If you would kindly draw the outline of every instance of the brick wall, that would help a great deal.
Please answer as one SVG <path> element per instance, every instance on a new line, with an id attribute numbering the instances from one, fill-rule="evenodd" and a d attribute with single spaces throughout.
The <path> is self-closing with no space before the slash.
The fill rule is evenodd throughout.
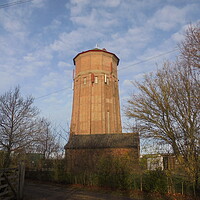
<path id="1" fill-rule="evenodd" d="M 84 135 L 86 136 L 80 135 L 72 136 L 69 141 L 69 143 L 65 146 L 66 154 L 66 160 L 67 168 L 68 172 L 75 173 L 92 172 L 96 172 L 99 167 L 99 165 L 103 159 L 110 158 L 108 159 L 117 158 L 124 160 L 129 166 L 133 171 L 138 170 L 139 166 L 139 139 L 138 134 L 100 134 L 98 135 Z"/>

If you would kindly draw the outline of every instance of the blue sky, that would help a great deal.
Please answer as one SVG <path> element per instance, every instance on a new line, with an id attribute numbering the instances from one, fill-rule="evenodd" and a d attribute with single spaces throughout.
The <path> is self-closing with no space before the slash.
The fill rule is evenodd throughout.
<path id="1" fill-rule="evenodd" d="M 134 89 L 129 80 L 141 80 L 144 73 L 148 73 L 154 71 L 162 65 L 163 61 L 169 59 L 174 61 L 177 51 L 158 57 L 147 62 L 142 62 L 148 59 L 172 50 L 176 47 L 176 44 L 182 40 L 184 31 L 190 23 L 195 24 L 200 20 L 200 0 L 102 0 L 98 1 L 92 0 L 37 0 L 5 8 L 1 8 L 3 4 L 15 1 L 0 0 L 0 95 L 12 87 L 20 85 L 21 89 L 23 95 L 31 95 L 35 98 L 35 104 L 41 111 L 41 115 L 46 117 L 66 128 L 70 122 L 73 90 L 72 92 L 72 82 L 73 58 L 80 52 L 94 48 L 98 44 L 99 48 L 105 48 L 109 51 L 116 54 L 120 59 L 119 68 L 119 79 L 121 106 L 122 108 L 126 99 Z M 51 93 L 54 93 L 43 98 L 37 98 Z M 63 90 L 56 93 L 52 92 Z M 124 119 L 122 110 L 122 119 Z"/>

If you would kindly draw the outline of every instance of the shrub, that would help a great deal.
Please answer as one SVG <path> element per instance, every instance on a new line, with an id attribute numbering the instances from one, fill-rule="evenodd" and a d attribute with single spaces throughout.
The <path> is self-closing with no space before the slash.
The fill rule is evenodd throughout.
<path id="1" fill-rule="evenodd" d="M 105 157 L 101 159 L 98 165 L 98 173 L 97 171 L 98 182 L 99 186 L 105 186 L 115 188 L 123 189 L 127 189 L 131 187 L 131 175 L 128 163 L 126 159 L 122 158 Z"/>
<path id="2" fill-rule="evenodd" d="M 159 170 L 155 170 L 153 171 L 149 171 L 145 173 L 144 172 L 143 179 L 143 190 L 147 192 L 158 192 L 163 194 L 167 192 L 167 177 L 164 171 Z"/>

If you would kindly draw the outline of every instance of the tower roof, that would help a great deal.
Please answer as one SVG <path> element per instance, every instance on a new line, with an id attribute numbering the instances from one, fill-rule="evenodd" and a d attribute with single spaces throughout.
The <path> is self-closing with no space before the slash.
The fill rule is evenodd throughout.
<path id="1" fill-rule="evenodd" d="M 113 53 L 109 52 L 104 48 L 102 49 L 96 48 L 93 49 L 85 51 L 82 52 L 77 54 L 73 59 L 74 64 L 75 66 L 75 60 L 79 55 L 90 52 L 103 52 L 113 55 L 117 60 L 117 66 L 119 64 L 119 60 L 121 60 Z"/>

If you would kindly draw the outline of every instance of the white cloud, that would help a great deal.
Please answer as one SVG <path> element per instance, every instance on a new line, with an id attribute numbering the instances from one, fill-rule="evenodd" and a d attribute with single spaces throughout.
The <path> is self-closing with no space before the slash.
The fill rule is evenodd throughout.
<path id="1" fill-rule="evenodd" d="M 0 78 L 1 76 L 0 81 L 0 88 L 1 92 L 3 89 L 3 91 L 5 90 L 9 90 L 10 88 L 11 87 L 15 85 L 16 85 L 17 81 L 17 79 L 14 74 L 9 73 L 0 71 Z"/>
<path id="2" fill-rule="evenodd" d="M 104 5 L 105 7 L 109 6 L 107 7 L 116 7 L 120 5 L 121 0 L 105 0 Z"/>
<path id="3" fill-rule="evenodd" d="M 84 44 L 84 48 L 86 48 L 85 43 L 95 40 L 95 44 L 97 40 L 95 39 L 101 38 L 102 34 L 102 33 L 99 32 L 95 30 L 88 31 L 90 30 L 83 28 L 79 28 L 81 29 L 74 30 L 68 33 L 69 32 L 64 32 L 60 34 L 59 38 L 53 42 L 50 46 L 50 50 L 51 48 L 52 50 L 66 55 L 67 54 L 73 57 L 74 56 L 78 53 L 77 50 L 78 49 Z"/>
<path id="4" fill-rule="evenodd" d="M 48 62 L 44 61 L 34 61 L 36 62 L 29 63 L 25 63 L 21 65 L 18 65 L 18 69 L 19 68 L 17 72 L 16 70 L 16 74 L 24 78 L 29 77 L 34 77 L 38 72 L 39 74 L 39 71 L 46 68 L 49 64 Z"/>
<path id="5" fill-rule="evenodd" d="M 72 15 L 71 18 L 72 22 L 76 24 L 76 25 L 80 25 L 89 28 L 91 31 L 91 29 L 95 29 L 101 32 L 105 32 L 106 31 L 105 28 L 110 28 L 118 24 L 117 19 L 118 18 L 114 17 L 115 16 L 107 11 L 96 8 L 94 8 L 87 12 L 77 15 Z"/>
<path id="6" fill-rule="evenodd" d="M 73 74 L 72 73 L 71 71 L 67 71 L 67 70 L 62 73 L 55 72 L 51 72 L 43 76 L 43 78 L 41 80 L 41 86 L 47 89 L 51 89 L 51 90 L 56 88 L 60 88 L 60 89 L 65 87 L 67 86 L 69 81 L 70 81 L 69 79 L 69 75 Z"/>
<path id="7" fill-rule="evenodd" d="M 133 75 L 133 80 L 136 81 L 142 80 L 144 77 L 145 73 L 140 73 L 138 74 L 134 76 Z"/>
<path id="8" fill-rule="evenodd" d="M 63 99 L 59 98 L 61 96 L 58 94 L 53 94 L 47 98 L 45 98 L 43 102 L 49 104 L 56 105 L 63 104 L 63 102 L 64 104 Z M 54 106 L 53 110 L 55 108 Z"/>
<path id="9" fill-rule="evenodd" d="M 2 57 L 1 59 L 5 59 L 7 58 L 2 56 L 4 55 L 8 57 L 11 56 L 13 56 L 15 54 L 16 50 L 13 48 L 11 48 L 10 39 L 10 37 L 6 36 L 0 36 L 0 45 L 1 43 L 0 48 L 0 53 Z"/>
<path id="10" fill-rule="evenodd" d="M 49 32 L 53 33 L 55 31 L 61 26 L 62 26 L 62 24 L 61 20 L 55 19 L 53 19 L 50 25 L 48 25 L 43 28 L 44 32 L 44 33 L 49 34 Z"/>
<path id="11" fill-rule="evenodd" d="M 141 27 L 140 26 L 136 27 L 130 27 L 125 34 L 113 34 L 112 36 L 112 40 L 103 42 L 102 45 L 111 51 L 116 53 L 120 58 L 127 59 L 131 57 L 132 59 L 133 60 L 135 56 L 139 53 L 140 53 L 140 49 L 141 50 L 147 46 L 151 39 L 152 35 L 148 29 L 145 29 L 145 27 Z"/>
<path id="12" fill-rule="evenodd" d="M 173 34 L 171 38 L 172 38 L 173 41 L 177 43 L 181 42 L 184 38 L 184 35 L 181 33 L 179 32 L 177 32 Z"/>
<path id="13" fill-rule="evenodd" d="M 128 79 L 124 80 L 122 84 L 124 87 L 128 86 L 132 86 L 132 84 L 131 80 L 126 80 Z"/>
<path id="14" fill-rule="evenodd" d="M 61 61 L 59 61 L 58 66 L 58 67 L 66 69 L 68 68 L 72 68 L 72 65 L 68 63 Z"/>
<path id="15" fill-rule="evenodd" d="M 187 19 L 186 18 L 186 17 L 190 11 L 191 12 L 195 7 L 195 6 L 191 4 L 192 5 L 188 5 L 182 8 L 180 8 L 173 6 L 168 5 L 157 11 L 156 12 L 151 19 L 150 18 L 147 22 L 149 25 L 150 26 L 160 29 L 164 31 L 169 31 L 177 26 L 177 25 L 184 24 Z"/>
<path id="16" fill-rule="evenodd" d="M 36 61 L 34 62 L 39 61 L 50 61 L 53 57 L 53 53 L 51 49 L 50 50 L 49 46 L 40 46 L 39 48 L 34 50 L 34 52 L 28 53 L 23 57 L 24 60 L 29 62 L 33 61 L 32 62 Z"/>
<path id="17" fill-rule="evenodd" d="M 187 30 L 191 23 L 187 23 L 189 24 L 184 24 L 179 30 L 171 35 L 171 40 L 176 43 L 176 44 L 182 42 L 180 41 L 184 40 L 185 36 L 186 35 L 184 35 L 186 30 Z M 195 20 L 192 24 L 196 25 L 195 24 L 199 22 L 200 22 L 198 19 L 196 22 Z"/>
<path id="18" fill-rule="evenodd" d="M 78 31 L 73 31 L 69 33 L 67 33 L 65 32 L 60 34 L 59 38 L 53 42 L 50 46 L 50 47 L 53 51 L 62 52 L 67 52 L 71 54 L 75 53 L 75 49 L 83 42 L 81 37 L 81 33 Z"/>
<path id="19" fill-rule="evenodd" d="M 27 20 L 22 13 L 21 10 L 15 9 L 9 9 L 5 11 L 6 10 L 2 10 L 4 9 L 0 10 L 0 24 L 3 28 L 4 31 L 8 33 L 5 34 L 12 34 L 12 37 L 16 37 L 14 38 L 21 41 L 20 42 L 26 38 L 29 32 L 28 31 L 26 27 Z M 27 13 L 27 17 L 30 15 L 26 12 Z"/>
<path id="20" fill-rule="evenodd" d="M 71 9 L 70 10 L 72 16 L 81 14 L 82 12 L 83 14 L 83 10 L 93 1 L 89 0 L 71 0 L 69 4 L 68 2 L 66 5 L 66 7 Z"/>
<path id="21" fill-rule="evenodd" d="M 97 22 L 98 24 L 97 13 L 96 9 L 91 9 L 93 10 L 89 13 L 88 13 L 85 15 L 72 16 L 71 18 L 72 22 L 76 23 L 74 24 L 82 25 L 88 27 L 93 27 Z"/>
<path id="22" fill-rule="evenodd" d="M 47 1 L 48 0 L 35 0 L 31 2 L 31 6 L 34 8 L 43 8 L 45 5 Z"/>

